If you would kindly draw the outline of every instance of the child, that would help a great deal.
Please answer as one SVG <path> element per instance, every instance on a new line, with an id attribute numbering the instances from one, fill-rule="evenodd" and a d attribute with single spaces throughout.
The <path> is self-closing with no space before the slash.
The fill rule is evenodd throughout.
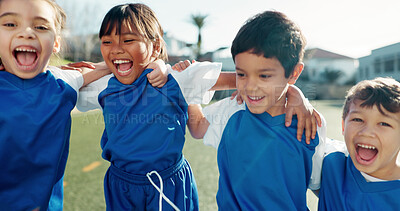
<path id="1" fill-rule="evenodd" d="M 307 186 L 312 178 L 313 158 L 315 154 L 319 154 L 318 147 L 325 137 L 325 128 L 318 128 L 318 133 L 308 146 L 305 142 L 305 136 L 300 143 L 296 138 L 296 119 L 289 127 L 285 127 L 285 119 L 286 95 L 289 85 L 294 84 L 303 69 L 302 59 L 305 41 L 300 29 L 281 12 L 267 11 L 250 18 L 240 29 L 233 42 L 231 51 L 236 67 L 236 85 L 240 95 L 246 104 L 239 106 L 235 100 L 225 99 L 205 108 L 205 118 L 202 114 L 200 107 L 195 105 L 189 107 L 189 116 L 198 117 L 196 121 L 190 121 L 191 127 L 197 138 L 204 138 L 205 144 L 215 146 L 218 150 L 217 158 L 220 176 L 217 197 L 218 208 L 222 210 L 307 210 L 306 199 Z"/>
<path id="2" fill-rule="evenodd" d="M 101 146 L 103 150 L 102 157 L 112 163 L 105 176 L 104 188 L 107 210 L 150 210 L 163 209 L 198 210 L 198 201 L 197 188 L 191 168 L 182 154 L 182 149 L 184 144 L 187 115 L 187 103 L 203 103 L 203 97 L 207 97 L 207 91 L 216 84 L 221 68 L 221 64 L 202 63 L 197 64 L 183 72 L 174 72 L 168 76 L 168 80 L 162 88 L 157 88 L 150 86 L 146 77 L 151 71 L 146 67 L 149 63 L 157 59 L 166 59 L 166 50 L 162 37 L 163 31 L 153 11 L 144 4 L 126 4 L 113 7 L 106 15 L 102 23 L 99 35 L 101 42 L 101 51 L 105 62 L 114 75 L 104 77 L 81 90 L 78 109 L 85 110 L 101 108 L 104 116 L 105 128 L 101 142 Z"/>
<path id="3" fill-rule="evenodd" d="M 79 88 L 89 82 L 107 74 L 109 70 L 99 71 L 93 71 L 84 75 L 76 71 L 70 71 L 47 67 L 52 53 L 57 53 L 60 48 L 60 33 L 64 26 L 65 14 L 61 8 L 52 0 L 0 0 L 0 55 L 1 61 L 0 70 L 0 95 L 2 99 L 0 117 L 0 210 L 62 210 L 63 196 L 63 177 L 68 154 L 71 123 L 70 113 L 77 101 Z"/>
<path id="4" fill-rule="evenodd" d="M 342 120 L 343 134 L 348 151 L 331 153 L 325 156 L 323 163 L 322 170 L 321 188 L 319 194 L 319 210 L 400 210 L 400 204 L 398 197 L 400 193 L 400 166 L 396 161 L 399 155 L 400 145 L 400 83 L 390 78 L 376 78 L 376 79 L 362 81 L 350 89 L 348 93 L 344 104 Z"/>

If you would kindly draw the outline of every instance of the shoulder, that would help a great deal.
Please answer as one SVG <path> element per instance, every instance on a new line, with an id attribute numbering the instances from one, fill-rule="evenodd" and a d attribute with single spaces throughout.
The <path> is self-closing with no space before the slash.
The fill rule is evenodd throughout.
<path id="1" fill-rule="evenodd" d="M 59 79 L 63 81 L 69 85 L 78 92 L 81 87 L 82 87 L 83 83 L 83 77 L 81 73 L 77 71 L 73 70 L 63 70 L 57 67 L 53 66 L 48 66 L 47 68 L 50 73 L 57 79 Z"/>
<path id="2" fill-rule="evenodd" d="M 203 140 L 206 145 L 210 145 L 216 148 L 218 148 L 220 142 L 224 131 L 226 127 L 232 116 L 240 112 L 245 110 L 245 105 L 243 104 L 239 105 L 236 100 L 236 98 L 232 100 L 228 98 L 224 98 L 226 99 L 221 100 L 206 107 L 203 112 L 207 120 L 210 124 L 206 133 Z"/>

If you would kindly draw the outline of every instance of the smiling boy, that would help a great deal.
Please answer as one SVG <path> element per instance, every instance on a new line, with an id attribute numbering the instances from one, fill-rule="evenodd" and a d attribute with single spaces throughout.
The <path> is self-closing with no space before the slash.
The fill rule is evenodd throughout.
<path id="1" fill-rule="evenodd" d="M 343 133 L 348 152 L 336 152 L 328 154 L 324 159 L 322 169 L 321 189 L 319 195 L 319 210 L 400 210 L 400 204 L 398 197 L 400 193 L 400 165 L 397 161 L 400 149 L 400 83 L 390 78 L 375 78 L 377 79 L 362 81 L 350 89 L 346 98 L 343 111 L 342 121 Z"/>
<path id="2" fill-rule="evenodd" d="M 251 18 L 241 27 L 232 44 L 231 52 L 236 66 L 236 83 L 239 93 L 245 104 L 239 105 L 235 100 L 225 99 L 205 108 L 203 117 L 200 107 L 196 105 L 189 106 L 189 115 L 199 117 L 194 121 L 189 121 L 191 133 L 197 138 L 204 138 L 205 144 L 213 146 L 218 149 L 217 157 L 220 176 L 217 197 L 218 208 L 222 210 L 307 210 L 306 193 L 311 178 L 314 154 L 317 154 L 319 144 L 325 139 L 325 128 L 319 128 L 315 139 L 311 140 L 311 144 L 306 144 L 304 135 L 300 143 L 296 138 L 297 122 L 296 117 L 289 127 L 285 126 L 286 95 L 290 85 L 294 84 L 301 73 L 304 65 L 301 61 L 304 53 L 305 40 L 299 28 L 282 13 L 273 11 L 266 11 Z"/>

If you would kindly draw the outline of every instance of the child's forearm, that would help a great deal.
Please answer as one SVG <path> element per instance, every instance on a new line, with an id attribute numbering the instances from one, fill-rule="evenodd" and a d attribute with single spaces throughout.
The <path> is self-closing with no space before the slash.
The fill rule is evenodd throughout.
<path id="1" fill-rule="evenodd" d="M 223 90 L 236 89 L 236 73 L 234 72 L 221 72 L 219 77 L 216 83 L 211 89 L 212 90 Z"/>
<path id="2" fill-rule="evenodd" d="M 193 138 L 199 139 L 203 138 L 210 124 L 203 114 L 201 106 L 198 104 L 192 104 L 188 106 L 188 120 L 187 125 L 190 132 Z"/>
<path id="3" fill-rule="evenodd" d="M 88 68 L 82 68 L 82 73 L 84 81 L 83 85 L 81 86 L 83 87 L 94 81 L 98 80 L 98 79 L 111 73 L 108 69 L 97 69 L 93 70 Z"/>

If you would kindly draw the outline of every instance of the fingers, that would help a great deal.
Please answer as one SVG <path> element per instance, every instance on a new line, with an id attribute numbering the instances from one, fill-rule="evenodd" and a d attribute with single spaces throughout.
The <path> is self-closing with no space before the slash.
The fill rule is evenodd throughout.
<path id="1" fill-rule="evenodd" d="M 298 115 L 298 119 L 297 132 L 297 138 L 300 142 L 303 134 L 303 132 L 304 131 L 306 124 L 304 118 L 305 118 L 304 115 Z"/>
<path id="2" fill-rule="evenodd" d="M 308 119 L 306 121 L 305 133 L 306 131 L 306 143 L 309 144 L 310 144 L 312 132 L 312 126 L 311 121 L 312 120 Z"/>
<path id="3" fill-rule="evenodd" d="M 66 70 L 75 70 L 80 72 L 84 71 L 80 68 L 75 67 L 64 65 L 60 67 L 61 69 Z"/>
<path id="4" fill-rule="evenodd" d="M 291 125 L 292 118 L 293 114 L 293 108 L 288 108 L 286 112 L 285 119 L 285 126 L 288 127 Z"/>
<path id="5" fill-rule="evenodd" d="M 184 60 L 186 61 L 181 61 L 172 66 L 172 70 L 173 69 L 177 71 L 180 72 L 184 70 L 191 65 L 191 62 L 188 60 Z"/>
<path id="6" fill-rule="evenodd" d="M 313 115 L 315 120 L 316 120 L 319 127 L 322 127 L 322 122 L 321 117 L 319 113 L 316 109 L 313 109 Z"/>
<path id="7" fill-rule="evenodd" d="M 317 130 L 317 122 L 316 118 L 311 118 L 311 127 L 312 125 L 311 138 L 314 139 L 315 139 L 316 134 Z"/>
<path id="8" fill-rule="evenodd" d="M 96 68 L 94 64 L 94 63 L 91 62 L 81 61 L 82 62 L 70 63 L 65 66 L 76 67 L 85 67 L 89 68 L 94 69 Z"/>
<path id="9" fill-rule="evenodd" d="M 167 79 L 166 77 L 165 79 L 160 75 L 158 73 L 158 75 L 153 71 L 148 74 L 147 73 L 147 77 L 149 81 L 149 82 L 153 87 L 157 87 L 160 88 L 166 83 Z"/>
<path id="10" fill-rule="evenodd" d="M 238 92 L 237 90 L 235 91 L 231 94 L 231 99 L 230 97 L 231 100 L 235 98 L 237 96 Z"/>

